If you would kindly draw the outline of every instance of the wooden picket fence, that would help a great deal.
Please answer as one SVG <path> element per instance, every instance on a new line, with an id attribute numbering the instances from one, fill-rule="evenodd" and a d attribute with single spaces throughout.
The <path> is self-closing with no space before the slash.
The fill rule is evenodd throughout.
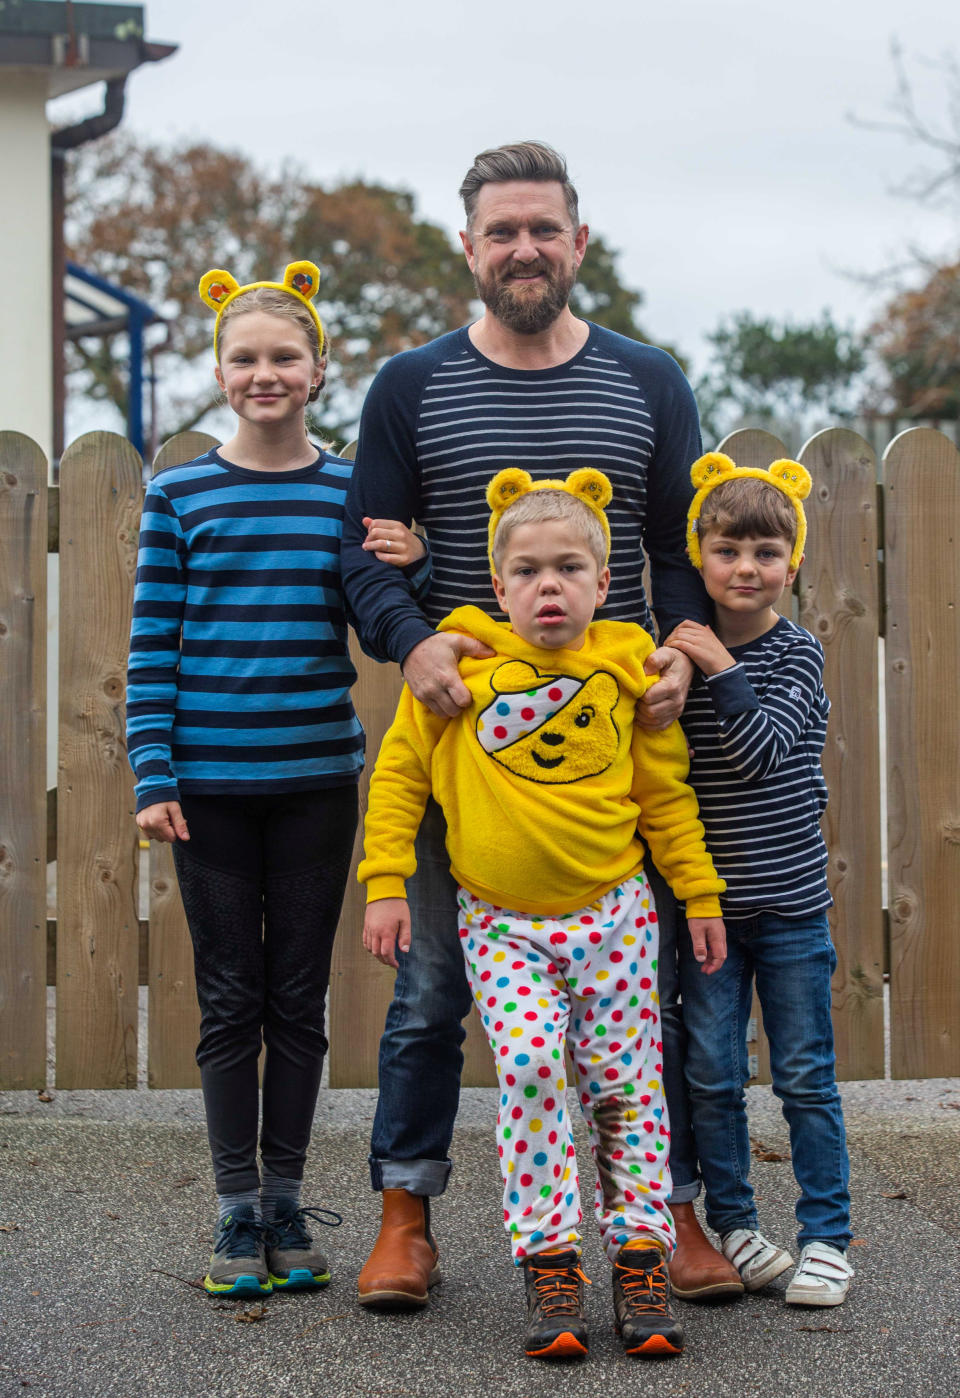
<path id="1" fill-rule="evenodd" d="M 168 846 L 141 851 L 133 818 L 133 784 L 124 747 L 124 679 L 142 487 L 142 462 L 127 440 L 106 432 L 89 433 L 67 449 L 57 487 L 47 487 L 47 462 L 32 440 L 9 431 L 0 439 L 0 1088 L 42 1087 L 46 1080 L 47 985 L 55 984 L 57 1087 L 131 1087 L 137 1084 L 138 986 L 148 985 L 148 1081 L 153 1088 L 195 1086 L 197 1024 L 190 948 Z M 824 644 L 832 708 L 824 762 L 831 795 L 825 821 L 835 908 L 830 916 L 839 957 L 833 1000 L 841 1078 L 880 1078 L 884 1072 L 883 975 L 889 974 L 891 1070 L 894 1077 L 960 1076 L 960 451 L 934 429 L 911 429 L 897 436 L 878 463 L 865 439 L 837 427 L 815 435 L 800 454 L 813 477 L 807 555 L 793 601 L 801 622 Z M 377 1046 L 392 980 L 361 948 L 362 891 L 350 880 L 330 985 L 331 1086 L 374 1085 Z M 59 552 L 59 735 L 56 792 L 46 791 L 47 551 Z M 360 677 L 355 691 L 372 761 L 396 703 L 399 673 L 354 653 Z M 785 454 L 780 442 L 761 430 L 735 433 L 721 445 L 742 465 L 764 465 Z M 475 1015 L 471 1017 L 465 1083 L 492 1084 L 492 1064 Z M 153 469 L 189 460 L 213 443 L 211 437 L 186 432 L 163 446 Z M 139 859 L 149 858 L 149 918 L 138 918 Z M 57 860 L 56 917 L 47 919 L 47 863 Z M 760 1078 L 766 1073 L 761 1030 L 755 1044 Z"/>

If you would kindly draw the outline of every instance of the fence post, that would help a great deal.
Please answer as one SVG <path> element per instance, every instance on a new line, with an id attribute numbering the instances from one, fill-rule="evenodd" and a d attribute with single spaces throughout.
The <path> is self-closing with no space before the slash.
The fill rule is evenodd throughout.
<path id="1" fill-rule="evenodd" d="M 0 712 L 3 729 L 0 745 L 0 1089 L 42 1088 L 46 1081 L 46 737 L 47 462 L 38 445 L 18 432 L 1 432 L 0 437 Z"/>
<path id="2" fill-rule="evenodd" d="M 825 687 L 832 704 L 822 764 L 830 796 L 823 824 L 829 859 L 829 884 L 836 904 L 829 915 L 839 963 L 833 980 L 833 1009 L 838 1077 L 845 1080 L 883 1077 L 884 1067 L 882 976 L 884 964 L 881 854 L 878 638 L 879 608 L 877 550 L 876 460 L 867 442 L 853 431 L 837 428 L 816 433 L 799 454 L 814 483 L 806 505 L 809 533 L 800 581 L 800 621 L 823 645 L 825 653 Z"/>
<path id="3" fill-rule="evenodd" d="M 187 1088 L 199 1086 L 200 1077 L 194 1054 L 199 1038 L 199 1014 L 195 986 L 192 947 L 178 887 L 170 845 L 151 840 L 149 850 L 150 887 L 148 977 L 148 1083 L 151 1088 Z M 191 431 L 178 434 L 162 445 L 154 461 L 152 475 L 170 466 L 183 465 L 219 444 L 217 439 L 203 432 Z"/>
<path id="4" fill-rule="evenodd" d="M 960 904 L 960 731 L 955 714 L 960 685 L 960 451 L 938 431 L 914 427 L 897 436 L 885 452 L 885 570 L 887 590 L 886 662 L 891 968 L 891 1048 L 893 1077 L 955 1076 L 960 1073 L 960 940 L 957 921 Z"/>
<path id="5" fill-rule="evenodd" d="M 57 997 L 57 1086 L 64 1088 L 137 1086 L 138 915 L 136 891 L 136 829 L 133 819 L 132 776 L 126 758 L 124 727 L 125 674 L 142 484 L 140 458 L 129 442 L 114 433 L 92 432 L 70 445 L 61 462 L 60 509 L 60 675 L 58 792 Z"/>

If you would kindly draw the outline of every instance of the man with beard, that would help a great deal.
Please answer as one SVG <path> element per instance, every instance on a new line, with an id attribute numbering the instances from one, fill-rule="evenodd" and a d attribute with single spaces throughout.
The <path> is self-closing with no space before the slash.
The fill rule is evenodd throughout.
<path id="1" fill-rule="evenodd" d="M 471 701 L 456 667 L 462 655 L 488 654 L 473 638 L 431 629 L 448 612 L 468 602 L 495 613 L 487 553 L 486 484 L 501 469 L 517 465 L 537 478 L 565 476 L 579 467 L 597 467 L 611 479 L 612 586 L 600 617 L 654 627 L 642 580 L 645 557 L 650 559 L 654 610 L 662 636 L 685 617 L 707 622 L 712 614 L 700 579 L 685 557 L 686 516 L 692 493 L 688 467 L 702 453 L 698 417 L 691 389 L 673 357 L 574 316 L 568 302 L 589 238 L 562 156 L 541 142 L 522 142 L 479 154 L 461 186 L 467 226 L 460 236 L 484 311 L 479 321 L 391 359 L 378 374 L 364 404 L 344 531 L 342 563 L 346 596 L 367 647 L 399 663 L 412 693 L 437 713 L 452 716 Z M 369 1155 L 373 1188 L 384 1194 L 380 1237 L 359 1277 L 359 1303 L 380 1308 L 422 1307 L 440 1274 L 428 1200 L 443 1193 L 451 1167 L 448 1154 L 458 1102 L 464 1019 L 471 1005 L 457 934 L 456 888 L 445 851 L 443 814 L 430 802 L 417 841 L 417 872 L 407 885 L 414 929 L 410 951 L 399 953 L 394 996 L 379 1049 L 379 1096 Z M 670 1273 L 678 1294 L 698 1299 L 743 1291 L 739 1276 L 701 1232 L 691 1203 L 699 1189 L 682 1079 L 683 1033 L 675 986 L 676 904 L 655 871 L 648 867 L 660 913 L 664 1077 L 672 1126 L 673 1196 L 678 1245 Z M 694 667 L 680 652 L 661 646 L 646 664 L 661 677 L 642 702 L 641 724 L 665 728 L 681 712 Z M 403 570 L 385 566 L 392 542 L 379 522 L 415 520 L 426 529 L 433 561 L 433 590 L 420 608 Z"/>

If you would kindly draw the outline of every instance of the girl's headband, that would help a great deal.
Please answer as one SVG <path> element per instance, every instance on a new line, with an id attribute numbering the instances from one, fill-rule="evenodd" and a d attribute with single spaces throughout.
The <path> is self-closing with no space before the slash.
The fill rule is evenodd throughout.
<path id="1" fill-rule="evenodd" d="M 600 521 L 606 545 L 605 562 L 609 562 L 610 546 L 610 528 L 604 509 L 612 497 L 612 487 L 607 477 L 600 471 L 592 468 L 581 468 L 573 472 L 563 481 L 556 479 L 535 480 L 524 470 L 514 467 L 500 471 L 488 484 L 486 495 L 491 514 L 488 531 L 488 549 L 491 571 L 495 571 L 493 560 L 493 546 L 496 529 L 504 512 L 525 494 L 544 489 L 564 491 L 585 504 Z"/>
<path id="2" fill-rule="evenodd" d="M 712 452 L 701 457 L 691 468 L 691 479 L 697 491 L 689 509 L 686 538 L 687 552 L 694 566 L 700 570 L 702 563 L 699 535 L 699 521 L 703 505 L 708 495 L 717 487 L 729 481 L 749 478 L 758 479 L 775 488 L 787 497 L 795 510 L 797 523 L 796 537 L 789 564 L 790 569 L 798 568 L 802 559 L 806 535 L 806 519 L 802 502 L 809 494 L 812 483 L 809 473 L 800 463 L 787 459 L 776 460 L 766 469 L 740 468 L 727 456 L 719 452 Z"/>
<path id="3" fill-rule="evenodd" d="M 282 282 L 259 281 L 240 286 L 230 273 L 221 269 L 213 269 L 204 274 L 199 283 L 199 294 L 204 303 L 216 312 L 214 332 L 214 353 L 219 363 L 218 338 L 222 314 L 228 305 L 238 296 L 258 288 L 268 288 L 288 293 L 306 307 L 312 317 L 318 332 L 319 354 L 323 354 L 325 339 L 322 323 L 312 300 L 319 287 L 319 268 L 311 261 L 297 261 L 286 266 Z"/>

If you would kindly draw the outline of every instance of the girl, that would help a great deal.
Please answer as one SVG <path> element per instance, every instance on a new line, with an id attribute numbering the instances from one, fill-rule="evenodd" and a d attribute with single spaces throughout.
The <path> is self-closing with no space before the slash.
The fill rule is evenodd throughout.
<path id="1" fill-rule="evenodd" d="M 215 312 L 216 379 L 237 417 L 237 431 L 222 447 L 155 476 L 148 485 L 141 526 L 128 681 L 128 748 L 136 780 L 137 824 L 149 838 L 171 842 L 194 952 L 202 1031 L 197 1051 L 219 1207 L 216 1243 L 204 1284 L 210 1294 L 237 1296 L 327 1284 L 330 1273 L 307 1228 L 306 1217 L 340 1223 L 299 1205 L 301 1183 L 325 1051 L 324 1010 L 332 946 L 351 858 L 364 737 L 349 696 L 356 674 L 349 658 L 339 559 L 344 504 L 352 465 L 316 447 L 306 436 L 305 411 L 323 387 L 326 361 L 323 328 L 313 303 L 320 273 L 310 261 L 289 265 L 281 282 L 240 285 L 226 271 L 209 271 L 200 282 L 200 296 Z M 416 594 L 430 581 L 424 542 L 395 522 L 370 520 L 367 547 L 381 559 L 405 569 Z M 258 1170 L 258 1061 L 262 1037 L 266 1045 Z"/>

